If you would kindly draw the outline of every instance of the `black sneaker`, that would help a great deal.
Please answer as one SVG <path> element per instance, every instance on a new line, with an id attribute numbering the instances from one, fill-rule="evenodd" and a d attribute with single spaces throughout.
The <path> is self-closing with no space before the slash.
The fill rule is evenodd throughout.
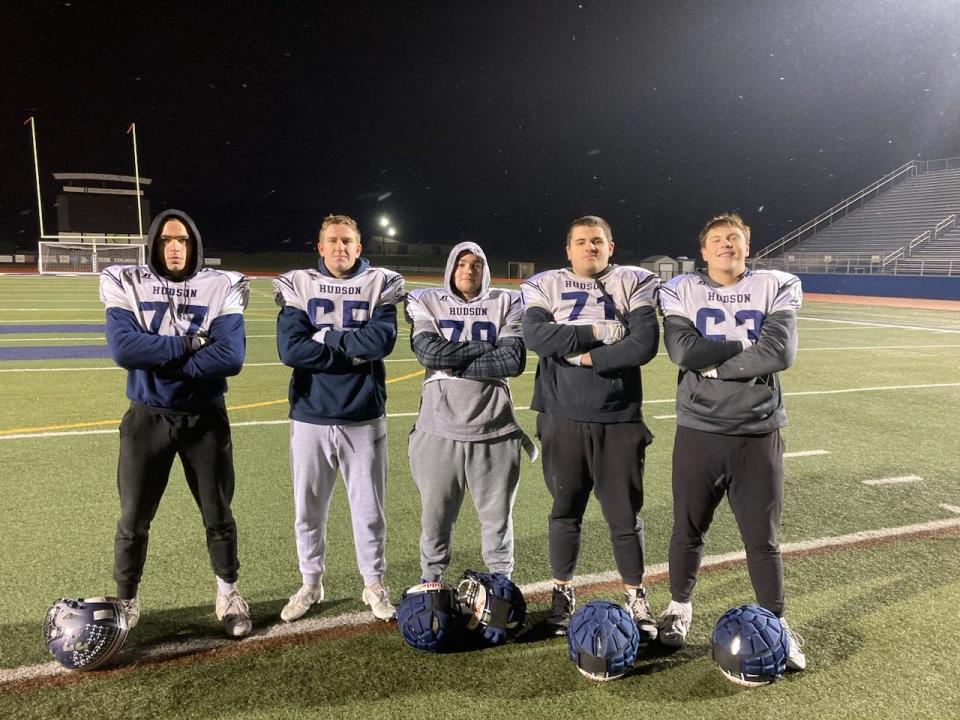
<path id="1" fill-rule="evenodd" d="M 565 636 L 575 607 L 575 597 L 574 588 L 570 583 L 561 585 L 553 585 L 551 610 L 545 622 L 556 636 Z"/>

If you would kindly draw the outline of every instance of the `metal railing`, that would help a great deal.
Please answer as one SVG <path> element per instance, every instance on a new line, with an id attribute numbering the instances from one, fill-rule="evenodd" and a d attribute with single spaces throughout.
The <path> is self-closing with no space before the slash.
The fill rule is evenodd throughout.
<path id="1" fill-rule="evenodd" d="M 940 233 L 945 229 L 949 227 L 952 229 L 956 228 L 956 215 L 952 214 L 936 225 L 933 231 L 933 239 L 934 241 L 938 239 Z"/>
<path id="2" fill-rule="evenodd" d="M 879 254 L 850 253 L 823 254 L 819 253 L 795 253 L 773 258 L 754 259 L 748 262 L 752 269 L 775 269 L 793 273 L 844 274 L 951 276 L 960 276 L 960 260 L 946 259 L 913 258 L 900 256 L 889 261 Z"/>
<path id="3" fill-rule="evenodd" d="M 895 250 L 882 259 L 882 266 L 885 267 L 905 256 L 912 256 L 914 248 L 925 242 L 937 240 L 941 232 L 948 227 L 952 229 L 956 227 L 956 215 L 953 214 L 941 220 L 932 230 L 925 231 L 914 238 L 908 243 Z"/>
<path id="4" fill-rule="evenodd" d="M 914 176 L 926 170 L 921 170 L 922 162 L 916 161 L 910 161 L 882 178 L 872 183 L 793 231 L 759 251 L 755 258 L 762 259 L 767 257 L 790 244 L 799 240 L 805 235 L 814 233 L 818 227 L 830 224 L 847 213 L 852 206 L 860 204 L 871 195 L 878 194 L 882 188 L 908 176 Z"/>

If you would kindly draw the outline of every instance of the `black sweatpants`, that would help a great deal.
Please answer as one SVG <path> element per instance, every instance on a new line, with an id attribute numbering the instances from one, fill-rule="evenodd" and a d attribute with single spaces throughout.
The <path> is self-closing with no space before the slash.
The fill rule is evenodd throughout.
<path id="1" fill-rule="evenodd" d="M 643 523 L 638 514 L 643 505 L 643 480 L 645 449 L 653 439 L 643 422 L 609 423 L 581 422 L 541 412 L 537 418 L 537 431 L 542 443 L 544 478 L 553 499 L 552 509 L 548 517 L 550 564 L 554 579 L 569 580 L 573 578 L 581 543 L 582 520 L 591 491 L 596 495 L 609 528 L 615 561 L 625 584 L 641 585 L 644 571 L 644 546 Z"/>
<path id="2" fill-rule="evenodd" d="M 758 604 L 781 617 L 785 608 L 783 568 L 778 538 L 778 532 L 783 502 L 783 473 L 782 460 L 784 445 L 779 430 L 764 435 L 742 436 L 715 434 L 678 426 L 674 443 L 672 485 L 674 509 L 674 522 L 669 552 L 670 587 L 672 598 L 679 602 L 688 602 L 691 598 L 698 574 L 704 546 L 704 537 L 712 521 L 714 512 L 725 494 L 736 519 L 746 552 L 748 570 Z"/>
<path id="3" fill-rule="evenodd" d="M 190 414 L 151 408 L 132 403 L 120 424 L 120 448 L 117 479 L 121 510 L 116 532 L 114 554 L 114 577 L 119 598 L 131 598 L 136 594 L 146 559 L 149 529 L 167 485 L 174 457 L 179 454 L 188 486 L 201 512 L 211 565 L 216 575 L 228 582 L 236 582 L 238 570 L 236 526 L 230 507 L 235 485 L 230 428 L 226 410 L 222 404 Z"/>

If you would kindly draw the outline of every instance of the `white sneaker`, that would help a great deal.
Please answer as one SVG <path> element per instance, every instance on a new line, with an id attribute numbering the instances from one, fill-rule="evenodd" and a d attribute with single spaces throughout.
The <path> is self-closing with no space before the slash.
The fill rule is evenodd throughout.
<path id="1" fill-rule="evenodd" d="M 692 621 L 692 602 L 681 603 L 671 600 L 667 608 L 661 615 L 658 622 L 659 640 L 665 646 L 678 648 L 683 645 Z"/>
<path id="2" fill-rule="evenodd" d="M 252 622 L 248 606 L 238 591 L 234 590 L 227 595 L 217 594 L 215 608 L 217 618 L 221 623 L 227 636 L 235 638 L 245 637 L 252 631 Z"/>
<path id="3" fill-rule="evenodd" d="M 139 595 L 137 594 L 133 599 L 120 599 L 120 605 L 126 617 L 128 629 L 133 629 L 138 623 L 140 615 L 140 608 Z"/>
<path id="4" fill-rule="evenodd" d="M 382 583 L 378 582 L 370 586 L 365 587 L 362 594 L 362 601 L 369 606 L 374 616 L 381 620 L 388 621 L 395 617 L 396 610 L 390 601 L 388 594 L 388 589 Z"/>
<path id="5" fill-rule="evenodd" d="M 658 630 L 657 624 L 651 613 L 644 588 L 630 588 L 625 591 L 625 599 L 624 606 L 634 621 L 640 634 L 641 643 L 657 639 Z"/>
<path id="6" fill-rule="evenodd" d="M 789 643 L 786 664 L 787 669 L 795 671 L 800 671 L 806 669 L 806 659 L 802 649 L 805 642 L 801 636 L 790 628 L 784 618 L 780 618 L 781 625 L 788 635 Z"/>
<path id="7" fill-rule="evenodd" d="M 324 589 L 321 581 L 315 586 L 309 586 L 305 584 L 291 597 L 288 602 L 282 610 L 280 614 L 281 619 L 287 622 L 291 622 L 300 618 L 306 614 L 312 605 L 323 601 L 324 597 Z"/>

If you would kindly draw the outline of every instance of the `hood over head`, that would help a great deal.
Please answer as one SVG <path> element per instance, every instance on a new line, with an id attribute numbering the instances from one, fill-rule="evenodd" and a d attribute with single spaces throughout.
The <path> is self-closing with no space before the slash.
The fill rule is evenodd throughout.
<path id="1" fill-rule="evenodd" d="M 477 297 L 482 297 L 490 287 L 491 278 L 488 261 L 483 250 L 476 242 L 466 241 L 456 245 L 449 254 L 444 275 L 444 288 L 451 296 L 461 301 L 464 301 L 454 288 L 453 277 L 457 262 L 462 254 L 469 252 L 483 260 L 483 272 L 480 291 Z"/>
<path id="2" fill-rule="evenodd" d="M 160 237 L 163 226 L 168 220 L 179 220 L 186 227 L 191 240 L 191 249 L 185 274 L 181 281 L 189 279 L 202 269 L 204 257 L 201 237 L 192 218 L 183 211 L 171 209 L 162 212 L 155 217 L 149 226 L 146 253 L 148 266 L 156 275 L 170 279 L 162 255 Z"/>

